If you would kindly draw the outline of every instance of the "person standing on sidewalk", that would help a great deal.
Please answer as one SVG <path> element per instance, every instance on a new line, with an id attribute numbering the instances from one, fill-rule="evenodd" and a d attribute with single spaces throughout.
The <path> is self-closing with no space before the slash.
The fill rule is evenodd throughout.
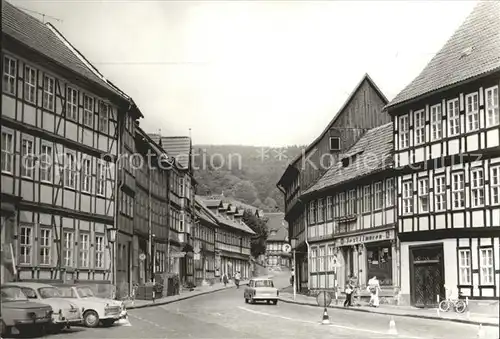
<path id="1" fill-rule="evenodd" d="M 224 272 L 222 276 L 222 282 L 223 282 L 225 287 L 227 287 L 228 279 L 227 274 Z"/>
<path id="2" fill-rule="evenodd" d="M 375 275 L 374 277 L 369 280 L 368 283 L 368 290 L 371 294 L 370 302 L 370 306 L 377 307 L 379 306 L 379 297 L 380 285 L 378 280 Z"/>
<path id="3" fill-rule="evenodd" d="M 345 291 L 346 299 L 343 306 L 345 307 L 349 307 L 352 306 L 352 299 L 353 287 L 351 281 L 349 280 L 346 286 Z"/>
<path id="4" fill-rule="evenodd" d="M 241 275 L 239 271 L 237 271 L 237 272 L 234 279 L 235 279 L 235 284 L 237 288 L 238 290 L 239 288 L 239 283 L 241 279 Z"/>

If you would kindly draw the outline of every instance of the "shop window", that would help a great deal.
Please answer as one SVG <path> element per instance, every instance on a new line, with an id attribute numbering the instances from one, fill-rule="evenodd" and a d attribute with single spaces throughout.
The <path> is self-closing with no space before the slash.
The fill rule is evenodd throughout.
<path id="1" fill-rule="evenodd" d="M 367 247 L 367 256 L 368 278 L 372 278 L 375 275 L 379 281 L 381 285 L 392 285 L 392 259 L 391 248 L 390 243 L 386 245 L 373 246 Z"/>

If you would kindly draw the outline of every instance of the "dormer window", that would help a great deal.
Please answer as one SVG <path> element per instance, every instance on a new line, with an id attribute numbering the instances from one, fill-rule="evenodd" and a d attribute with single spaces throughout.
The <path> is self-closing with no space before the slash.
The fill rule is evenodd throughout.
<path id="1" fill-rule="evenodd" d="M 277 233 L 276 230 L 272 230 L 271 232 L 270 230 L 270 235 L 275 236 L 276 236 Z"/>
<path id="2" fill-rule="evenodd" d="M 340 138 L 338 137 L 330 137 L 329 140 L 330 151 L 340 151 Z"/>

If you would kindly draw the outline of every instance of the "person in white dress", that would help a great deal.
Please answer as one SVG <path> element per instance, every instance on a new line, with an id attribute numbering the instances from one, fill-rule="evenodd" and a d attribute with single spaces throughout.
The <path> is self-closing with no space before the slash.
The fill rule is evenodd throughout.
<path id="1" fill-rule="evenodd" d="M 375 275 L 374 277 L 369 280 L 367 289 L 370 293 L 371 295 L 370 302 L 370 306 L 377 307 L 379 306 L 379 297 L 380 285 L 378 280 Z"/>

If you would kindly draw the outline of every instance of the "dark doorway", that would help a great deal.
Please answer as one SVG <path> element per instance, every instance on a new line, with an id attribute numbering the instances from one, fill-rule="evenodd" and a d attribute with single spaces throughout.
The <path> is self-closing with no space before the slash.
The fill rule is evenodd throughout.
<path id="1" fill-rule="evenodd" d="M 444 278 L 443 249 L 441 244 L 437 245 L 421 247 L 410 247 L 410 276 L 411 302 L 413 306 L 427 308 L 436 307 L 438 303 L 438 295 L 441 299 L 445 296 L 444 283 Z"/>

